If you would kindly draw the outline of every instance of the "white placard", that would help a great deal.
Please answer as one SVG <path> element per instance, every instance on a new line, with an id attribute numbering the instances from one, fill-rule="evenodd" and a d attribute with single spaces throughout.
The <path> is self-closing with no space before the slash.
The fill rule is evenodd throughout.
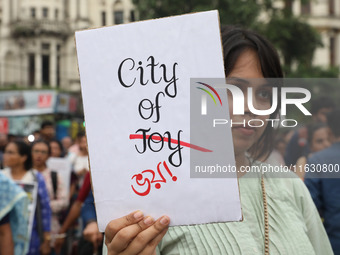
<path id="1" fill-rule="evenodd" d="M 26 193 L 28 198 L 29 203 L 28 204 L 28 215 L 29 213 L 28 220 L 28 236 L 31 237 L 32 229 L 33 228 L 34 216 L 36 211 L 37 195 L 38 197 L 37 191 L 38 193 L 38 184 L 35 182 L 27 182 L 16 180 L 15 181 L 19 187 L 20 186 Z"/>
<path id="2" fill-rule="evenodd" d="M 71 162 L 66 158 L 62 158 L 50 157 L 47 161 L 47 167 L 52 171 L 56 171 L 61 178 L 63 182 L 64 186 L 66 190 L 66 196 L 68 199 L 70 190 L 71 172 L 72 168 L 71 167 Z"/>
<path id="3" fill-rule="evenodd" d="M 228 221 L 238 221 L 242 218 L 237 178 L 211 179 L 190 178 L 190 131 L 190 77 L 224 77 L 224 71 L 218 15 L 217 11 L 205 12 L 76 32 L 76 43 L 83 100 L 93 188 L 99 226 L 100 231 L 104 231 L 108 222 L 138 209 L 156 218 L 164 214 L 170 217 L 172 225 L 181 225 Z M 235 164 L 232 142 L 225 145 L 225 151 L 220 152 L 231 164 Z M 231 142 L 230 129 L 226 135 Z"/>

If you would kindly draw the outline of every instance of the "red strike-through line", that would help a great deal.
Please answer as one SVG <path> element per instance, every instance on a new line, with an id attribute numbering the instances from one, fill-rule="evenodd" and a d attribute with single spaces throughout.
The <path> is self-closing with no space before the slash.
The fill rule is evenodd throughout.
<path id="1" fill-rule="evenodd" d="M 212 152 L 211 150 L 207 149 L 204 148 L 199 146 L 188 143 L 182 141 L 181 143 L 180 141 L 180 145 L 185 147 L 189 147 L 189 148 L 204 152 Z M 130 134 L 130 140 L 135 139 L 143 139 L 143 135 L 139 134 Z M 160 141 L 162 139 L 166 142 L 168 142 L 169 139 L 167 137 L 163 137 L 161 138 L 160 136 L 153 136 L 152 139 L 154 140 L 158 140 Z M 174 139 L 171 139 L 171 143 L 176 144 L 178 144 L 178 141 Z M 150 135 L 146 135 L 146 139 L 149 139 Z"/>

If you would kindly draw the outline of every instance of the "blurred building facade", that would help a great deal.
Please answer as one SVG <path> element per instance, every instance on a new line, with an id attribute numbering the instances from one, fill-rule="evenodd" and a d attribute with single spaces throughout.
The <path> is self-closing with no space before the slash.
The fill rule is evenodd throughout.
<path id="1" fill-rule="evenodd" d="M 136 12 L 131 0 L 0 0 L 0 88 L 15 86 L 23 88 L 41 88 L 46 85 L 52 88 L 58 88 L 69 91 L 79 91 L 80 87 L 74 38 L 75 31 L 84 29 L 130 22 L 135 20 Z M 340 65 L 340 0 L 312 0 L 306 4 L 302 4 L 300 0 L 294 0 L 292 4 L 293 13 L 298 16 L 303 16 L 314 27 L 320 32 L 324 47 L 317 49 L 314 55 L 313 64 L 326 67 Z M 283 6 L 284 1 L 274 1 L 278 7 Z"/>
<path id="2" fill-rule="evenodd" d="M 286 6 L 291 9 L 294 16 L 301 17 L 310 25 L 316 29 L 320 34 L 323 46 L 315 50 L 312 65 L 324 67 L 333 67 L 338 66 L 340 71 L 340 0 L 294 0 L 291 2 L 283 0 L 278 0 L 273 2 L 275 8 L 281 9 Z M 268 13 L 262 12 L 259 18 L 264 22 L 268 21 Z M 256 0 L 263 3 L 264 0 Z M 296 38 L 297 41 L 299 38 Z"/>
<path id="3" fill-rule="evenodd" d="M 329 66 L 340 66 L 340 0 L 312 0 L 305 4 L 301 4 L 301 0 L 297 1 L 295 0 L 293 7 L 293 11 L 295 15 L 300 15 L 306 18 L 309 24 L 318 30 L 321 36 L 324 47 L 317 49 L 314 55 L 313 65 L 316 65 L 328 67 Z"/>
<path id="4" fill-rule="evenodd" d="M 22 88 L 41 88 L 46 85 L 52 88 L 58 88 L 69 91 L 79 91 L 80 87 L 74 38 L 74 31 L 130 22 L 135 20 L 135 10 L 131 0 L 0 0 L 0 88 L 15 86 Z"/>

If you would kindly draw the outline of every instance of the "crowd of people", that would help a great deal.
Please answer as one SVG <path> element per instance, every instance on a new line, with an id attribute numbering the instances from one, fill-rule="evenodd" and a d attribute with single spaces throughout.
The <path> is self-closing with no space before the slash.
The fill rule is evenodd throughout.
<path id="1" fill-rule="evenodd" d="M 14 137 L 8 138 L 2 135 L 3 142 L 1 147 L 0 162 L 3 169 L 0 172 L 1 185 L 0 204 L 0 254 L 96 254 L 101 252 L 102 235 L 99 231 L 97 226 L 90 180 L 86 137 L 84 132 L 79 132 L 74 143 L 70 137 L 66 137 L 61 141 L 55 140 L 55 128 L 53 123 L 49 121 L 44 121 L 39 132 L 35 132 L 35 140 L 31 143 L 24 137 Z M 69 182 L 65 184 L 65 180 L 57 169 L 50 169 L 47 161 L 52 158 L 65 159 L 71 166 L 69 176 Z"/>
<path id="2" fill-rule="evenodd" d="M 239 175 L 240 194 L 244 220 L 240 222 L 231 222 L 169 227 L 171 219 L 165 215 L 156 220 L 137 211 L 118 219 L 112 219 L 105 230 L 105 244 L 103 247 L 103 235 L 98 229 L 90 178 L 86 135 L 80 132 L 74 143 L 70 137 L 66 137 L 59 141 L 55 139 L 55 129 L 53 123 L 46 121 L 42 123 L 40 131 L 35 133 L 35 139 L 32 143 L 23 138 L 8 140 L 6 136 L 0 133 L 0 164 L 3 169 L 0 173 L 0 254 L 155 254 L 239 254 L 340 254 L 340 182 L 336 175 L 331 176 L 322 171 L 311 171 L 312 166 L 331 167 L 340 166 L 340 113 L 332 99 L 323 97 L 312 100 L 312 122 L 305 126 L 279 133 L 276 137 L 274 127 L 267 125 L 245 132 L 244 127 L 238 126 L 232 128 L 236 167 L 266 164 L 287 165 L 291 170 L 285 178 L 274 178 L 271 172 L 257 175 L 252 178 L 244 178 L 244 173 Z M 283 78 L 283 73 L 277 52 L 268 41 L 256 33 L 233 27 L 227 27 L 222 30 L 222 37 L 226 77 L 235 77 L 239 79 L 262 78 Z M 255 92 L 254 104 L 267 110 L 271 104 L 271 98 L 267 96 L 268 88 L 256 83 L 245 83 L 238 86 L 245 91 L 244 87 L 251 86 Z M 72 166 L 69 178 L 70 182 L 66 183 L 59 173 L 48 167 L 49 158 L 65 158 Z M 251 118 L 252 114 L 245 104 L 245 116 L 231 115 L 230 118 L 235 122 Z M 36 192 L 27 192 L 27 182 L 36 187 Z M 276 118 L 279 108 L 269 116 L 256 116 L 260 118 Z M 228 95 L 230 109 L 233 98 Z M 30 216 L 33 220 L 31 225 L 22 222 L 29 222 Z"/>

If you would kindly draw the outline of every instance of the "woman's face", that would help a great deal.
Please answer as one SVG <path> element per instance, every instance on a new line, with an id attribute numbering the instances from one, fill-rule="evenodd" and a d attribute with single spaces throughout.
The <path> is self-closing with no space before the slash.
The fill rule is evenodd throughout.
<path id="1" fill-rule="evenodd" d="M 80 138 L 79 142 L 79 146 L 80 150 L 85 151 L 87 151 L 87 141 L 86 136 L 84 136 Z"/>
<path id="2" fill-rule="evenodd" d="M 244 95 L 244 115 L 233 115 L 233 99 L 231 94 L 228 90 L 228 98 L 230 117 L 233 123 L 240 123 L 232 125 L 232 131 L 235 155 L 244 154 L 260 137 L 263 133 L 267 125 L 266 119 L 268 119 L 270 115 L 255 115 L 249 111 L 247 100 L 247 88 L 252 86 L 253 92 L 252 98 L 254 108 L 258 110 L 265 110 L 271 107 L 272 88 L 265 85 L 260 63 L 256 52 L 250 49 L 244 51 L 239 57 L 235 64 L 233 69 L 227 78 L 232 81 L 234 77 L 239 81 L 231 84 L 238 86 L 242 91 Z M 264 124 L 262 127 L 250 127 L 247 122 L 252 119 L 261 119 Z M 251 121 L 251 125 L 261 126 L 260 121 Z M 241 123 L 245 120 L 245 125 Z"/>
<path id="3" fill-rule="evenodd" d="M 23 166 L 27 158 L 27 156 L 23 156 L 19 154 L 19 151 L 17 145 L 14 143 L 9 143 L 6 147 L 4 153 L 4 158 L 3 156 L 4 162 L 4 166 L 12 168 L 15 167 L 23 165 L 21 166 Z"/>
<path id="4" fill-rule="evenodd" d="M 51 157 L 60 157 L 62 152 L 60 148 L 58 143 L 54 141 L 53 141 L 51 142 L 50 143 L 51 153 Z"/>
<path id="5" fill-rule="evenodd" d="M 329 132 L 327 127 L 322 127 L 324 128 L 320 128 L 314 132 L 311 144 L 311 152 L 316 152 L 324 149 L 330 146 Z"/>
<path id="6" fill-rule="evenodd" d="M 48 146 L 44 143 L 37 143 L 33 145 L 32 150 L 32 156 L 33 164 L 35 167 L 44 166 L 49 156 Z"/>

